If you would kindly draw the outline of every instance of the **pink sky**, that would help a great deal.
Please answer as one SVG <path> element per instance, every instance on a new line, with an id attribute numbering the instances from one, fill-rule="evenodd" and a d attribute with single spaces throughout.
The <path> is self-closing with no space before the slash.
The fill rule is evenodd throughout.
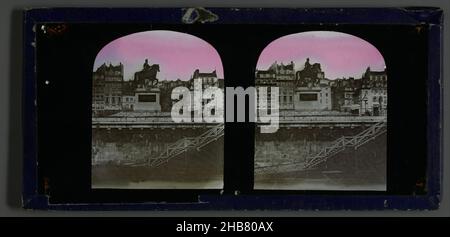
<path id="1" fill-rule="evenodd" d="M 116 65 L 121 61 L 124 66 L 124 80 L 128 80 L 132 78 L 135 72 L 141 70 L 144 63 L 145 59 L 149 59 L 149 64 L 160 64 L 160 71 L 157 76 L 159 80 L 174 80 L 179 79 L 188 81 L 197 67 L 202 72 L 211 72 L 216 69 L 219 78 L 223 78 L 223 72 L 222 63 L 219 55 L 213 46 L 198 37 L 183 33 L 171 31 L 146 31 L 132 34 L 119 38 L 111 42 L 101 49 L 95 60 L 94 67 L 94 71 L 104 63 Z"/>
<path id="2" fill-rule="evenodd" d="M 306 58 L 310 57 L 310 63 L 320 63 L 322 69 L 325 73 L 325 77 L 329 79 L 333 79 L 345 77 L 352 77 L 359 78 L 369 65 L 372 70 L 384 70 L 385 64 L 383 57 L 379 51 L 370 43 L 358 37 L 344 33 L 328 31 L 312 31 L 288 35 L 280 38 L 270 43 L 263 51 L 258 61 L 257 66 L 258 69 L 265 70 L 275 61 L 287 64 L 293 61 L 297 70 L 303 68 Z"/>

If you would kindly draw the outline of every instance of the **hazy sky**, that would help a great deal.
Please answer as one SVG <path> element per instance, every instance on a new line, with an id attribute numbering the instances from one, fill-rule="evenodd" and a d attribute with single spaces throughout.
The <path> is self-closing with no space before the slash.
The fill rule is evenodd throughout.
<path id="1" fill-rule="evenodd" d="M 100 65 L 104 63 L 116 65 L 121 61 L 124 66 L 124 79 L 128 80 L 132 78 L 135 72 L 141 70 L 144 63 L 145 59 L 149 59 L 149 64 L 160 64 L 160 70 L 158 74 L 158 79 L 163 80 L 174 80 L 179 79 L 188 81 L 197 67 L 202 72 L 211 72 L 216 69 L 219 78 L 223 78 L 223 70 L 220 57 L 215 49 L 207 42 L 197 37 L 183 33 L 171 31 L 147 31 L 132 34 L 122 37 L 111 42 L 103 48 L 98 54 L 95 61 L 93 70 L 95 71 Z"/>
<path id="2" fill-rule="evenodd" d="M 368 42 L 358 37 L 343 33 L 327 31 L 312 31 L 288 35 L 280 38 L 269 44 L 263 51 L 258 61 L 257 68 L 265 70 L 275 61 L 287 64 L 294 60 L 296 69 L 302 69 L 304 65 L 306 58 L 310 57 L 310 63 L 320 63 L 322 69 L 325 73 L 325 77 L 329 79 L 334 79 L 344 77 L 352 77 L 359 78 L 369 65 L 372 70 L 384 70 L 385 64 L 383 57 L 377 49 Z"/>
<path id="3" fill-rule="evenodd" d="M 132 34 L 119 38 L 109 43 L 98 53 L 93 70 L 97 69 L 103 63 L 110 63 L 117 65 L 120 61 L 124 66 L 124 79 L 128 80 L 132 78 L 135 72 L 141 70 L 145 59 L 148 59 L 150 64 L 160 64 L 160 70 L 157 77 L 161 80 L 188 80 L 197 68 L 202 72 L 211 72 L 216 69 L 219 78 L 223 78 L 223 70 L 220 57 L 212 45 L 197 37 L 183 33 L 171 31 L 146 31 Z M 275 61 L 287 64 L 294 60 L 297 70 L 302 68 L 307 57 L 309 57 L 311 63 L 320 62 L 326 78 L 331 79 L 346 77 L 352 77 L 359 78 L 368 66 L 375 70 L 382 70 L 386 67 L 383 57 L 377 49 L 368 42 L 358 37 L 343 33 L 327 31 L 313 31 L 288 35 L 275 40 L 266 47 L 261 54 L 257 65 L 257 69 L 266 69 Z"/>

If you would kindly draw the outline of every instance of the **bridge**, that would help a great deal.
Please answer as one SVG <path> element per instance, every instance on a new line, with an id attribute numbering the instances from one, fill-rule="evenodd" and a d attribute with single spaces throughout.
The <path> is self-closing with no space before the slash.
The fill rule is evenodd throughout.
<path id="1" fill-rule="evenodd" d="M 173 158 L 181 154 L 191 150 L 196 150 L 198 151 L 205 146 L 223 137 L 224 133 L 224 124 L 217 124 L 205 132 L 195 137 L 185 137 L 180 139 L 173 143 L 168 145 L 163 152 L 158 155 L 154 157 L 149 157 L 146 161 L 142 162 L 130 162 L 122 163 L 122 165 L 130 166 L 135 167 L 143 166 L 156 167 L 160 166 L 168 162 Z"/>
<path id="2" fill-rule="evenodd" d="M 196 137 L 189 137 L 183 138 L 174 143 L 170 144 L 165 151 L 161 153 L 157 157 L 148 159 L 147 164 L 152 167 L 156 167 L 168 162 L 171 159 L 180 154 L 192 149 L 199 150 L 210 143 L 215 141 L 220 138 L 224 135 L 224 124 L 219 124 Z"/>
<path id="3" fill-rule="evenodd" d="M 289 162 L 271 165 L 263 166 L 255 166 L 255 174 L 281 173 L 297 171 L 311 170 L 330 159 L 338 153 L 343 151 L 348 148 L 358 149 L 358 148 L 374 139 L 383 134 L 387 131 L 386 121 L 382 121 L 374 124 L 368 128 L 357 134 L 353 136 L 343 136 L 339 138 L 334 141 L 329 145 L 323 148 L 318 152 L 314 154 L 310 154 L 305 160 L 293 162 Z"/>

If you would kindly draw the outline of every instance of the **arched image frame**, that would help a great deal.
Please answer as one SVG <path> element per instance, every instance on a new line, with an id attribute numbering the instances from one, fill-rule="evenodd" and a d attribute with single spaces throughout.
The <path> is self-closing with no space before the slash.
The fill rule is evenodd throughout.
<path id="1" fill-rule="evenodd" d="M 387 106 L 387 73 L 384 58 L 377 48 L 367 41 L 356 36 L 340 32 L 328 31 L 308 31 L 283 36 L 271 42 L 264 48 L 259 57 L 255 75 L 255 84 L 257 88 L 276 88 L 273 93 L 268 95 L 267 102 L 259 100 L 258 110 L 271 110 L 279 115 L 280 128 L 276 133 L 263 135 L 256 132 L 254 167 L 254 189 L 283 190 L 337 190 L 386 191 L 386 162 Z"/>

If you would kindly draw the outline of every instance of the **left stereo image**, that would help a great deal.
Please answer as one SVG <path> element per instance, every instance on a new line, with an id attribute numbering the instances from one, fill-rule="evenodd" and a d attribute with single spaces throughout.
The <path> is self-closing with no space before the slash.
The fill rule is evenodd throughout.
<path id="1" fill-rule="evenodd" d="M 223 137 L 224 133 L 223 114 L 223 72 L 221 59 L 214 47 L 200 38 L 188 34 L 172 31 L 156 30 L 130 34 L 114 40 L 102 48 L 96 58 L 93 67 L 92 90 L 92 188 L 173 189 L 220 189 L 223 185 Z M 204 112 L 214 119 L 208 123 L 203 121 Z"/>

